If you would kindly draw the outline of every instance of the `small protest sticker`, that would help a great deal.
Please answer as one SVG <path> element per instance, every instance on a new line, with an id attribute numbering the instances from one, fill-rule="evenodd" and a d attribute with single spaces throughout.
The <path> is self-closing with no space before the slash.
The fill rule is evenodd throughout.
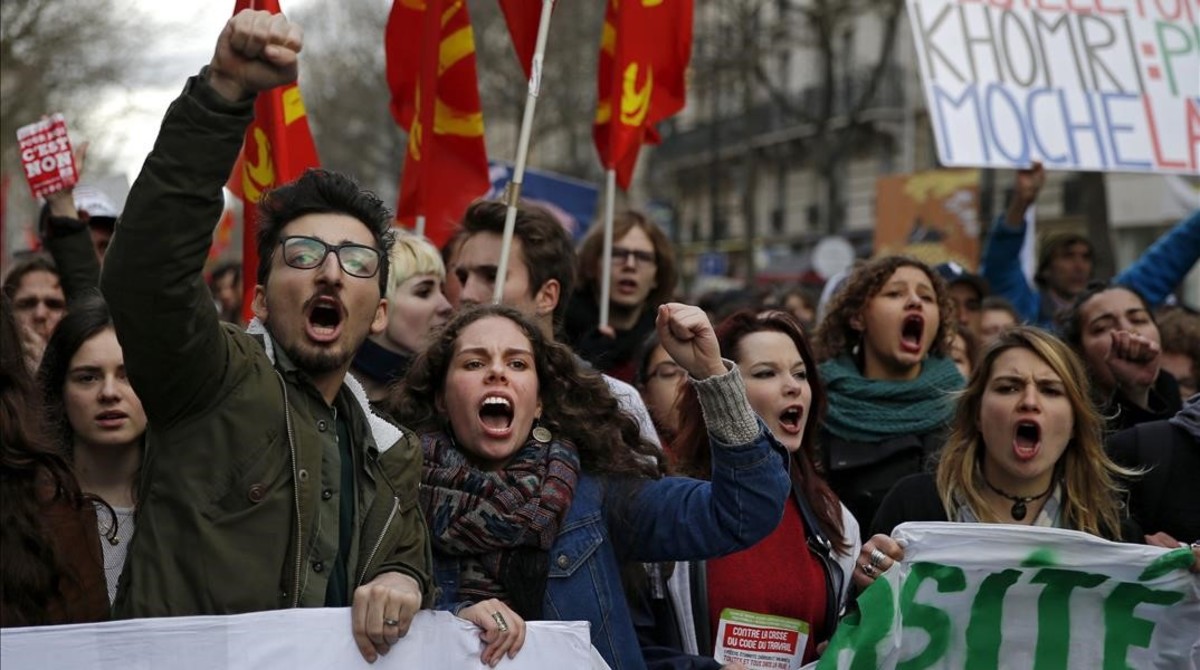
<path id="1" fill-rule="evenodd" d="M 74 186 L 78 179 L 65 119 L 60 112 L 17 130 L 19 149 L 25 174 L 33 196 L 39 198 Z"/>
<path id="2" fill-rule="evenodd" d="M 721 663 L 739 662 L 750 670 L 796 670 L 800 668 L 810 631 L 809 624 L 801 620 L 755 613 L 725 607 L 722 611 L 718 627 L 714 658 Z"/>

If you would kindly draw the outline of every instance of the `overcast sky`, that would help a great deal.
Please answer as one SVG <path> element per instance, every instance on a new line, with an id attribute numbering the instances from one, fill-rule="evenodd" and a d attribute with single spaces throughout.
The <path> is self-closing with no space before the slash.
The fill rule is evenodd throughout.
<path id="1" fill-rule="evenodd" d="M 130 183 L 135 178 L 146 155 L 152 147 L 162 118 L 169 104 L 179 93 L 186 79 L 209 62 L 216 38 L 231 14 L 234 0 L 205 1 L 201 0 L 134 0 L 136 6 L 164 27 L 152 69 L 141 74 L 125 88 L 115 90 L 103 102 L 98 112 L 111 120 L 105 124 L 107 133 L 101 138 L 81 138 L 95 141 L 98 150 L 115 158 L 113 173 L 123 173 Z M 312 0 L 279 0 L 284 12 L 307 4 Z"/>

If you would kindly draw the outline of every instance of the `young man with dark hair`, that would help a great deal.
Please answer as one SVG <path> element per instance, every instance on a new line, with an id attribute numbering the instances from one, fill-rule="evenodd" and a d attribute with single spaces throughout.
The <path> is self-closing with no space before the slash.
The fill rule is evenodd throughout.
<path id="1" fill-rule="evenodd" d="M 580 287 L 571 298 L 565 325 L 565 337 L 582 357 L 603 371 L 626 382 L 633 381 L 635 370 L 634 353 L 641 342 L 653 331 L 658 306 L 672 299 L 678 277 L 672 245 L 662 230 L 640 212 L 630 211 L 621 214 L 614 220 L 609 303 L 609 318 L 607 333 L 599 329 L 599 304 L 603 274 L 603 227 L 595 226 L 586 236 L 579 250 Z"/>
<path id="2" fill-rule="evenodd" d="M 561 325 L 573 287 L 576 269 L 574 248 L 564 228 L 549 212 L 535 206 L 521 205 L 517 214 L 502 298 L 502 302 L 533 318 L 552 341 Z M 502 202 L 480 201 L 469 207 L 455 236 L 458 245 L 448 265 L 448 274 L 453 273 L 461 287 L 453 306 L 490 303 L 493 299 L 502 248 L 502 238 L 507 207 Z M 629 384 L 605 375 L 609 388 L 626 413 L 638 423 L 643 437 L 654 444 L 659 444 L 655 429 L 640 394 Z"/>
<path id="3" fill-rule="evenodd" d="M 389 214 L 380 201 L 340 175 L 316 170 L 270 193 L 261 204 L 260 263 L 250 335 L 219 321 L 201 277 L 211 233 L 223 210 L 222 187 L 237 157 L 257 93 L 296 81 L 301 29 L 280 15 L 246 10 L 230 19 L 220 37 L 211 64 L 190 80 L 165 117 L 158 140 L 133 188 L 107 257 L 101 281 L 125 355 L 126 368 L 150 421 L 140 492 L 138 524 L 114 607 L 118 616 L 135 617 L 235 613 L 301 606 L 352 607 L 352 631 L 363 657 L 372 662 L 405 634 L 417 609 L 432 602 L 428 535 L 417 502 L 422 456 L 415 436 L 369 413 L 362 390 L 346 374 L 354 353 L 369 333 L 382 331 L 388 310 L 381 288 L 386 278 Z"/>
<path id="4" fill-rule="evenodd" d="M 42 351 L 54 329 L 66 312 L 66 299 L 58 270 L 52 260 L 40 254 L 35 254 L 19 261 L 11 267 L 3 281 L 3 292 L 10 299 L 15 319 L 34 368 L 40 360 Z"/>
<path id="5" fill-rule="evenodd" d="M 1060 234 L 1045 241 L 1039 254 L 1034 287 L 1029 284 L 1022 272 L 1020 258 L 1026 230 L 1025 216 L 1028 208 L 1034 204 L 1045 182 L 1045 172 L 1041 163 L 1035 163 L 1031 168 L 1017 171 L 1008 207 L 991 226 L 982 252 L 981 273 L 990 285 L 993 294 L 1008 299 L 1025 323 L 1052 330 L 1056 329 L 1058 314 L 1070 306 L 1092 279 L 1094 272 L 1092 243 L 1085 237 L 1075 234 Z M 1185 277 L 1200 257 L 1200 209 L 1196 209 L 1142 254 L 1135 263 L 1114 278 L 1112 283 L 1127 286 L 1144 297 L 1151 308 L 1159 306 Z"/>
<path id="6" fill-rule="evenodd" d="M 536 318 L 548 336 L 553 338 L 565 312 L 568 298 L 573 290 L 575 269 L 574 251 L 569 238 L 559 222 L 547 211 L 536 206 L 522 205 L 518 210 L 502 302 Z M 461 286 L 458 301 L 463 304 L 479 304 L 492 302 L 507 209 L 504 203 L 493 201 L 481 201 L 471 205 L 463 217 L 457 250 L 453 258 L 453 273 Z"/>
<path id="7" fill-rule="evenodd" d="M 950 298 L 954 302 L 959 331 L 969 331 L 977 342 L 981 336 L 982 303 L 989 294 L 989 289 L 986 280 L 954 262 L 946 262 L 938 265 L 933 269 L 947 282 Z"/>

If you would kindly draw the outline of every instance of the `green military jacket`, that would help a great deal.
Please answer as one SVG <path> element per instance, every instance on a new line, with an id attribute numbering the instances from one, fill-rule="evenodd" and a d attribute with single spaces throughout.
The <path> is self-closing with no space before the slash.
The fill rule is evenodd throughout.
<path id="1" fill-rule="evenodd" d="M 297 606 L 322 606 L 337 550 L 339 480 L 336 419 L 345 419 L 352 439 L 355 477 L 355 531 L 347 564 L 346 594 L 387 570 L 409 574 L 421 585 L 427 607 L 432 601 L 431 560 L 426 527 L 417 501 L 422 457 L 416 436 L 369 413 L 361 390 L 349 375 L 331 408 L 305 375 L 263 333 L 255 336 L 221 323 L 201 275 L 212 233 L 223 207 L 222 187 L 232 168 L 252 113 L 252 101 L 234 104 L 224 101 L 200 78 L 193 78 L 166 114 L 156 143 L 131 191 L 104 263 L 101 283 L 124 354 L 127 373 L 149 419 L 134 535 L 114 607 L 116 616 L 131 617 L 236 613 Z"/>

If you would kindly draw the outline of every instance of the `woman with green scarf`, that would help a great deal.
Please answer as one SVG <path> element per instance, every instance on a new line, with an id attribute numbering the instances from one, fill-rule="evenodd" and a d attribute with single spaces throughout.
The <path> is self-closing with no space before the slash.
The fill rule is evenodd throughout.
<path id="1" fill-rule="evenodd" d="M 880 501 L 900 478 L 925 470 L 929 457 L 940 448 L 953 412 L 953 393 L 963 388 L 964 380 L 946 351 L 956 322 L 945 282 L 924 263 L 906 256 L 888 256 L 871 261 L 855 270 L 833 299 L 815 337 L 821 376 L 827 384 L 828 413 L 819 442 L 827 480 L 856 519 L 873 519 Z"/>

